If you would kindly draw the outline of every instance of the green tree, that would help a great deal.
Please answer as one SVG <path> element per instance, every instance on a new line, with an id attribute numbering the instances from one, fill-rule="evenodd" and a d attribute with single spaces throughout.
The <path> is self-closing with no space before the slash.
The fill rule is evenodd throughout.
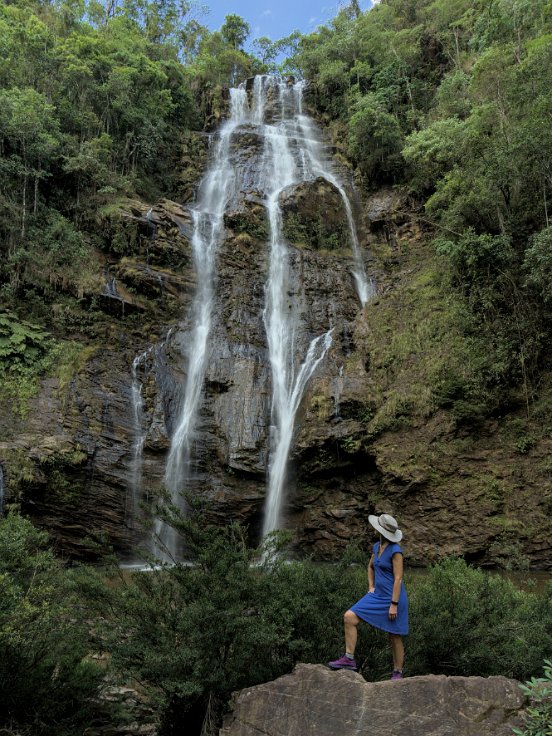
<path id="1" fill-rule="evenodd" d="M 551 587 L 541 596 L 520 591 L 506 578 L 469 567 L 462 559 L 450 559 L 431 567 L 427 576 L 417 582 L 409 611 L 413 623 L 412 634 L 409 638 L 408 657 L 417 673 L 438 673 L 487 676 L 499 674 L 524 680 L 542 665 L 543 652 L 550 651 L 552 632 L 552 619 L 549 611 Z"/>
<path id="2" fill-rule="evenodd" d="M 414 190 L 420 193 L 431 191 L 435 186 L 437 182 L 462 160 L 466 125 L 456 118 L 448 118 L 436 122 L 409 136 L 402 151 L 402 155 L 411 166 L 412 174 L 409 183 Z"/>
<path id="3" fill-rule="evenodd" d="M 235 14 L 230 14 L 225 17 L 225 21 L 220 30 L 223 39 L 234 48 L 237 49 L 241 48 L 250 33 L 250 28 L 248 23 L 239 16 Z"/>
<path id="4" fill-rule="evenodd" d="M 386 111 L 375 92 L 360 98 L 351 117 L 349 126 L 348 147 L 350 154 L 358 163 L 363 172 L 370 182 L 378 181 L 383 179 L 397 171 L 401 161 L 400 153 L 402 145 L 402 138 L 400 125 L 395 116 Z"/>
<path id="5" fill-rule="evenodd" d="M 0 137 L 4 151 L 9 153 L 9 158 L 4 162 L 4 166 L 18 182 L 17 188 L 19 192 L 21 207 L 20 234 L 24 238 L 29 208 L 36 215 L 38 204 L 39 183 L 49 174 L 48 169 L 59 148 L 59 124 L 54 114 L 54 109 L 41 94 L 31 88 L 20 89 L 16 87 L 8 90 L 0 90 Z"/>
<path id="6" fill-rule="evenodd" d="M 544 677 L 533 677 L 522 686 L 523 692 L 530 701 L 530 706 L 524 714 L 524 727 L 512 729 L 515 736 L 548 736 L 552 731 L 552 664 L 551 660 L 544 660 Z"/>
<path id="7" fill-rule="evenodd" d="M 87 628 L 86 613 L 69 576 L 47 546 L 47 536 L 19 516 L 11 515 L 0 521 L 0 683 L 0 725 L 10 733 L 32 733 L 38 736 L 70 736 L 81 731 L 95 719 L 104 720 L 108 713 L 98 705 L 97 697 L 103 685 L 103 672 L 89 657 L 91 640 Z"/>

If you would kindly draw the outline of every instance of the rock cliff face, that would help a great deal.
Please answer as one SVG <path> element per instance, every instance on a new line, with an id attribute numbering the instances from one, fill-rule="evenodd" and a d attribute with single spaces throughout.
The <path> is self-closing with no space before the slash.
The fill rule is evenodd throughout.
<path id="1" fill-rule="evenodd" d="M 369 733 L 385 736 L 510 736 L 513 728 L 520 725 L 520 717 L 525 701 L 517 682 L 501 677 L 461 677 L 429 676 L 406 678 L 401 681 L 368 683 L 357 673 L 341 671 L 333 672 L 319 665 L 298 665 L 292 673 L 272 682 L 244 690 L 236 695 L 233 711 L 220 731 L 220 736 L 305 736 L 303 734 L 357 736 Z"/>
<path id="2" fill-rule="evenodd" d="M 339 191 L 321 176 L 315 176 L 285 188 L 279 195 L 283 233 L 288 244 L 290 271 L 288 299 L 298 313 L 297 342 L 303 346 L 333 326 L 333 344 L 307 387 L 299 408 L 289 466 L 284 516 L 299 549 L 323 559 L 336 559 L 351 538 L 369 538 L 367 515 L 379 510 L 396 514 L 404 529 L 409 561 L 421 565 L 452 551 L 484 564 L 518 554 L 521 541 L 524 561 L 540 568 L 552 566 L 550 524 L 551 484 L 549 471 L 535 472 L 550 451 L 545 438 L 513 458 L 496 424 L 487 424 L 471 444 L 445 412 L 427 404 L 416 414 L 416 395 L 425 392 L 421 358 L 425 348 L 401 348 L 400 366 L 389 361 L 384 347 L 402 338 L 401 327 L 410 320 L 408 294 L 418 293 L 416 280 L 428 251 L 422 229 L 406 196 L 394 191 L 381 191 L 359 206 L 359 235 L 367 269 L 379 285 L 377 297 L 362 310 L 355 290 L 346 212 Z M 23 419 L 6 412 L 0 422 L 0 462 L 4 472 L 6 505 L 16 504 L 51 532 L 61 552 L 88 557 L 94 544 L 106 538 L 122 553 L 148 534 L 136 532 L 139 503 L 149 506 L 161 486 L 186 374 L 191 328 L 191 303 L 197 286 L 192 251 L 193 222 L 190 206 L 162 199 L 151 207 L 139 201 L 128 202 L 103 225 L 109 257 L 98 260 L 104 283 L 98 294 L 98 305 L 107 316 L 92 340 L 81 336 L 82 347 L 69 381 L 48 378 Z M 224 230 L 217 256 L 216 297 L 202 401 L 194 444 L 194 471 L 188 489 L 210 499 L 210 516 L 220 524 L 234 518 L 250 525 L 252 541 L 258 540 L 265 495 L 271 419 L 271 372 L 263 313 L 269 260 L 267 207 L 260 188 L 263 143 L 257 126 L 243 124 L 232 137 L 232 159 L 238 182 L 224 217 Z M 138 385 L 142 404 L 137 422 L 132 366 L 138 355 L 134 388 Z M 277 112 L 275 99 L 268 103 L 266 120 L 274 119 Z M 139 482 L 135 481 L 138 443 L 140 447 Z M 188 172 L 185 191 L 194 185 Z M 418 384 L 408 384 L 418 370 Z M 474 507 L 480 520 L 473 525 Z"/>

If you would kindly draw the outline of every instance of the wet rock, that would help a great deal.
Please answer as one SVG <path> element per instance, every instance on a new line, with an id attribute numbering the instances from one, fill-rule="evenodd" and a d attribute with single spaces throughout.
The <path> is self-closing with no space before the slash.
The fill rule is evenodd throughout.
<path id="1" fill-rule="evenodd" d="M 226 212 L 224 216 L 224 222 L 226 227 L 231 230 L 237 235 L 243 233 L 258 241 L 264 245 L 267 241 L 269 236 L 269 226 L 266 207 L 250 194 L 249 197 L 241 200 L 234 209 Z"/>
<path id="2" fill-rule="evenodd" d="M 152 266 L 135 259 L 123 259 L 115 269 L 118 278 L 137 292 L 151 299 L 157 299 L 162 303 L 165 298 L 170 297 L 179 298 L 182 293 L 190 294 L 196 284 L 190 278 L 190 273 L 177 273 L 170 270 Z"/>
<path id="3" fill-rule="evenodd" d="M 402 211 L 406 209 L 408 197 L 407 194 L 399 189 L 385 188 L 369 196 L 365 204 L 364 211 L 365 215 L 371 224 L 380 223 L 398 214 L 408 217 L 409 216 Z"/>
<path id="4" fill-rule="evenodd" d="M 290 244 L 322 251 L 347 251 L 351 246 L 346 211 L 341 195 L 335 186 L 321 176 L 312 181 L 307 181 L 288 187 L 281 192 L 280 199 L 283 221 L 283 233 Z"/>
<path id="5" fill-rule="evenodd" d="M 526 702 L 517 682 L 503 677 L 462 677 L 428 676 L 407 678 L 397 682 L 366 682 L 360 674 L 343 671 L 334 672 L 320 665 L 299 664 L 291 674 L 271 682 L 241 691 L 235 697 L 233 712 L 227 717 L 219 736 L 255 736 L 261 733 L 267 736 L 301 736 L 312 733 L 318 736 L 332 736 L 337 732 L 346 736 L 359 736 L 369 733 L 388 736 L 511 736 L 512 728 L 520 725 L 522 712 Z"/>
<path id="6" fill-rule="evenodd" d="M 99 304 L 103 310 L 113 315 L 121 317 L 138 312 L 143 312 L 146 308 L 130 295 L 128 291 L 113 277 L 107 277 L 99 297 Z"/>

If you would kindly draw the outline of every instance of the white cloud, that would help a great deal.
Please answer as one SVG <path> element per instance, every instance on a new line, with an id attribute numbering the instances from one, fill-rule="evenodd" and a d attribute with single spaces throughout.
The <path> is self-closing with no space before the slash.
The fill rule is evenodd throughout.
<path id="1" fill-rule="evenodd" d="M 272 10 L 268 9 L 264 11 L 263 10 L 262 16 L 267 16 L 272 15 Z"/>

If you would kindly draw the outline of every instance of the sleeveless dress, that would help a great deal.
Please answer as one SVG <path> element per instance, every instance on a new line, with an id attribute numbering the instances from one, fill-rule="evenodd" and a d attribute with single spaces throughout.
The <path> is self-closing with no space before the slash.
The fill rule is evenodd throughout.
<path id="1" fill-rule="evenodd" d="M 408 601 L 404 581 L 401 585 L 397 614 L 397 618 L 393 620 L 389 619 L 389 608 L 391 604 L 394 580 L 392 561 L 393 555 L 397 553 L 402 553 L 400 546 L 395 543 L 389 543 L 378 559 L 379 541 L 373 547 L 375 580 L 375 592 L 367 594 L 356 603 L 350 609 L 362 620 L 375 627 L 389 633 L 403 635 L 408 634 Z"/>

